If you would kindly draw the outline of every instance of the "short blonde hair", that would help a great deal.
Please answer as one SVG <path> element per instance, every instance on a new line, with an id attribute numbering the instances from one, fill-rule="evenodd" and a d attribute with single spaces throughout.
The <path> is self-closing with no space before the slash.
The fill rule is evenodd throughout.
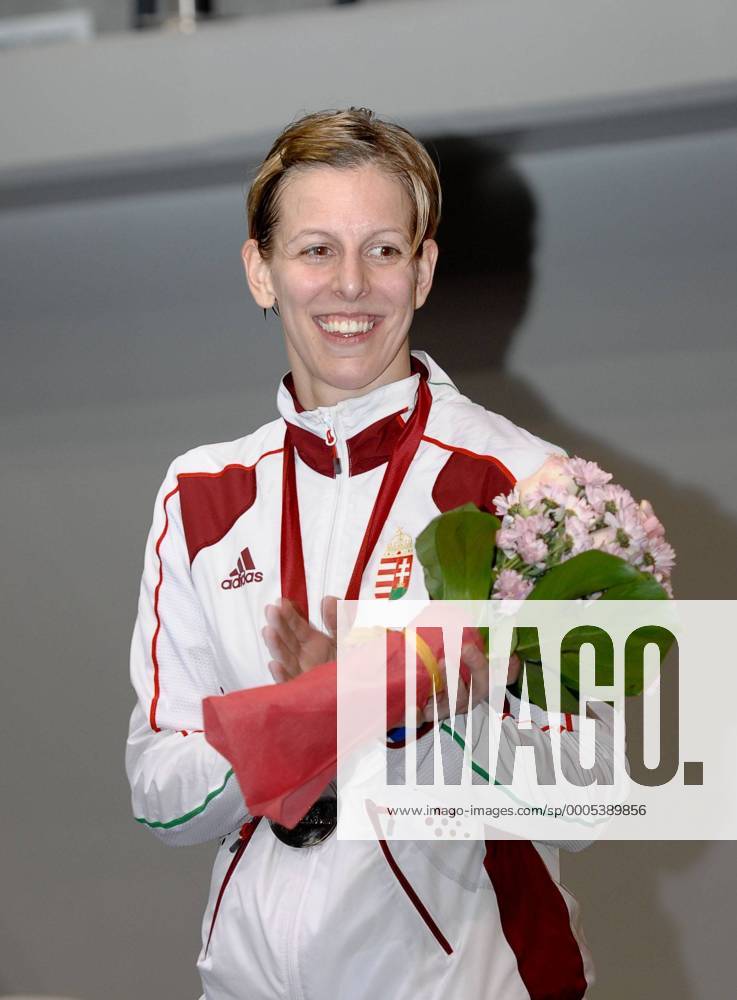
<path id="1" fill-rule="evenodd" d="M 440 220 L 441 192 L 437 170 L 425 147 L 407 130 L 395 124 L 378 119 L 370 109 L 353 107 L 347 110 L 322 111 L 307 115 L 288 126 L 276 139 L 251 185 L 247 199 L 248 236 L 256 240 L 262 257 L 269 260 L 273 251 L 273 234 L 278 218 L 279 195 L 288 174 L 297 169 L 320 165 L 349 169 L 373 163 L 400 181 L 409 196 L 412 207 L 410 228 L 413 256 L 418 253 L 424 240 L 435 237 Z"/>

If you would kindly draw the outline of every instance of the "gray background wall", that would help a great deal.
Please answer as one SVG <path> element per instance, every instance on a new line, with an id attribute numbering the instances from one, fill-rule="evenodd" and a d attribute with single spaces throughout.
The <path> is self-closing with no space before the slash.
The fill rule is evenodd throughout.
<path id="1" fill-rule="evenodd" d="M 102 188 L 92 182 L 17 184 L 0 198 L 0 250 L 4 295 L 0 380 L 3 537 L 1 718 L 0 993 L 48 991 L 90 1000 L 198 997 L 194 961 L 213 851 L 209 846 L 172 852 L 132 822 L 122 756 L 132 696 L 127 677 L 127 652 L 153 498 L 170 458 L 197 443 L 239 436 L 273 416 L 275 385 L 285 366 L 280 330 L 250 303 L 238 255 L 245 232 L 242 188 L 251 165 L 244 160 L 213 167 L 152 170 Z M 457 178 L 474 162 L 474 192 L 489 211 L 469 213 L 449 198 L 443 263 L 432 298 L 417 316 L 412 345 L 429 350 L 470 396 L 567 448 L 596 458 L 658 509 L 680 556 L 675 587 L 683 597 L 737 597 L 737 495 L 735 306 L 737 131 L 696 122 L 693 128 L 646 129 L 649 139 L 528 144 L 509 160 L 514 142 L 478 135 L 470 149 L 434 134 L 448 192 L 465 190 Z M 579 897 L 600 974 L 593 1000 L 633 997 L 717 1000 L 733 996 L 732 929 L 737 918 L 737 860 L 734 844 L 603 844 L 563 861 L 563 879 Z"/>
<path id="2" fill-rule="evenodd" d="M 198 923 L 207 888 L 211 848 L 168 851 L 131 821 L 121 753 L 131 701 L 126 661 L 143 549 L 156 489 L 170 457 L 196 443 L 238 436 L 274 415 L 274 385 L 285 368 L 279 330 L 249 303 L 237 253 L 245 232 L 241 188 L 238 183 L 4 211 L 0 233 L 8 298 L 3 339 L 4 584 L 2 907 L 0 914 L 0 989 L 60 990 L 81 998 L 194 997 Z M 539 239 L 527 308 L 520 320 L 502 303 L 496 319 L 481 275 L 469 285 L 451 274 L 440 282 L 437 320 L 429 303 L 414 343 L 428 348 L 469 394 L 562 445 L 598 458 L 637 493 L 653 499 L 680 554 L 677 591 L 685 597 L 734 596 L 736 541 L 734 281 L 737 229 L 733 190 L 737 156 L 736 133 L 727 133 L 522 156 L 515 163 L 537 204 Z M 736 860 L 733 844 L 612 844 L 564 860 L 563 875 L 581 899 L 600 972 L 597 1000 L 643 995 L 697 1000 L 729 996 Z M 509 335 L 506 363 L 500 368 L 501 346 Z"/>

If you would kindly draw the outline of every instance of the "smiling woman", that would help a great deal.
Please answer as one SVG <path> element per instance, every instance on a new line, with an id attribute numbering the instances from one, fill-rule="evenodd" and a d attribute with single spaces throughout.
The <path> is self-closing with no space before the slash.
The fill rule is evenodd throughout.
<path id="1" fill-rule="evenodd" d="M 403 129 L 373 120 L 360 112 L 347 112 L 341 116 L 323 114 L 309 116 L 287 130 L 276 142 L 254 182 L 248 200 L 250 237 L 243 246 L 243 259 L 251 291 L 258 305 L 268 309 L 278 302 L 297 394 L 304 406 L 332 405 L 348 395 L 360 394 L 410 375 L 409 331 L 414 310 L 424 304 L 431 287 L 438 250 L 433 238 L 439 221 L 440 191 L 436 172 L 425 150 Z"/>
<path id="2" fill-rule="evenodd" d="M 425 239 L 418 254 L 412 254 L 411 203 L 403 187 L 395 178 L 373 164 L 346 169 L 318 166 L 302 169 L 286 180 L 280 193 L 280 211 L 269 260 L 262 257 L 257 238 L 248 239 L 242 252 L 251 291 L 259 305 L 268 308 L 277 300 L 297 395 L 307 408 L 334 404 L 350 395 L 361 394 L 410 375 L 409 331 L 415 309 L 424 303 L 431 286 L 438 248 L 434 240 Z"/>
<path id="3" fill-rule="evenodd" d="M 130 665 L 138 700 L 131 719 L 126 761 L 136 819 L 167 843 L 181 845 L 219 839 L 198 964 L 206 1000 L 340 1000 L 413 999 L 580 1000 L 593 976 L 572 897 L 557 883 L 557 853 L 551 846 L 485 841 L 390 842 L 377 830 L 377 842 L 337 840 L 335 783 L 315 791 L 316 803 L 292 830 L 253 814 L 227 759 L 210 745 L 203 731 L 203 700 L 261 689 L 272 718 L 277 696 L 298 696 L 301 674 L 333 657 L 337 599 L 428 599 L 413 542 L 435 516 L 468 501 L 493 512 L 493 499 L 536 471 L 556 448 L 466 399 L 427 353 L 409 350 L 412 317 L 430 293 L 437 256 L 440 188 L 433 161 L 412 134 L 361 109 L 309 114 L 279 135 L 253 182 L 248 199 L 249 235 L 241 251 L 249 287 L 260 307 L 278 306 L 290 368 L 277 389 L 278 418 L 234 441 L 196 448 L 174 460 L 161 488 L 148 544 Z M 430 716 L 417 730 L 417 760 L 432 763 L 436 736 L 445 760 L 459 766 L 464 754 L 451 729 L 434 725 L 449 712 L 447 697 L 416 707 Z M 521 707 L 510 691 L 501 727 L 500 760 L 507 768 L 519 742 L 546 745 L 551 720 L 529 709 L 533 724 L 521 739 L 516 722 Z M 483 686 L 488 664 L 484 656 L 467 659 L 474 695 L 460 682 L 455 719 L 478 713 L 474 726 L 493 725 Z M 274 762 L 266 745 L 247 764 L 267 784 Z M 573 722 L 564 733 L 575 769 L 579 731 Z M 391 768 L 404 741 L 392 729 L 387 746 Z M 326 721 L 307 703 L 304 718 L 323 729 Z M 431 674 L 445 684 L 442 659 Z M 228 736 L 243 744 L 243 727 Z"/>

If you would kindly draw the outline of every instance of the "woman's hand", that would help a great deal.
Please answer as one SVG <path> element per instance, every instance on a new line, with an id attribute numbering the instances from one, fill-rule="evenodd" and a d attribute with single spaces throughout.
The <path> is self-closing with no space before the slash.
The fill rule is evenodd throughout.
<path id="1" fill-rule="evenodd" d="M 262 636 L 273 659 L 268 664 L 272 676 L 279 683 L 292 679 L 320 664 L 337 659 L 336 633 L 337 629 L 337 597 L 330 595 L 322 599 L 322 614 L 328 629 L 326 633 L 314 627 L 287 598 L 283 598 L 275 605 L 267 605 L 265 610 L 267 623 L 262 630 Z"/>
<path id="2" fill-rule="evenodd" d="M 329 595 L 322 600 L 322 613 L 328 632 L 321 631 L 308 622 L 288 599 L 282 599 L 277 604 L 265 606 L 267 624 L 262 630 L 262 635 L 273 658 L 268 665 L 274 679 L 279 683 L 292 679 L 322 663 L 335 660 L 337 656 L 337 597 Z M 455 709 L 456 715 L 464 713 L 489 696 L 487 658 L 475 645 L 467 644 L 462 647 L 462 657 L 471 672 L 473 683 L 473 704 L 469 707 L 468 688 L 459 676 L 458 691 Z M 437 696 L 437 719 L 441 720 L 451 716 L 447 691 L 445 687 Z M 433 717 L 433 696 L 422 709 L 417 709 L 416 722 L 418 727 L 425 721 L 431 721 Z M 515 683 L 522 664 L 514 654 L 509 661 L 507 684 Z M 445 685 L 445 661 L 441 658 L 438 663 L 442 678 Z"/>
<path id="3" fill-rule="evenodd" d="M 478 647 L 472 644 L 465 644 L 461 650 L 461 661 L 467 665 L 471 674 L 473 695 L 473 702 L 469 705 L 469 689 L 459 675 L 455 708 L 455 714 L 465 714 L 476 705 L 489 697 L 489 681 L 488 658 Z M 445 671 L 445 662 L 442 657 L 438 662 L 445 686 L 437 696 L 437 717 L 439 721 L 450 717 L 450 709 Z M 506 684 L 512 684 L 517 680 L 521 667 L 520 659 L 514 653 L 510 659 Z M 424 721 L 432 721 L 434 714 L 432 695 L 422 710 L 418 710 L 417 717 L 418 726 Z"/>

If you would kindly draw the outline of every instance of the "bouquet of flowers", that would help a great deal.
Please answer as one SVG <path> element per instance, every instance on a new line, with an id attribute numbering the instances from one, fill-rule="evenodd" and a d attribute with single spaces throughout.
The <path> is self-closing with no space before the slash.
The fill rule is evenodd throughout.
<path id="1" fill-rule="evenodd" d="M 502 520 L 468 503 L 433 520 L 417 539 L 417 552 L 424 569 L 426 586 L 432 599 L 568 600 L 575 599 L 633 600 L 672 598 L 670 576 L 675 560 L 674 550 L 665 539 L 665 532 L 647 499 L 638 504 L 627 490 L 611 482 L 612 476 L 592 461 L 553 455 L 534 476 L 517 484 L 509 494 L 496 497 L 493 502 Z M 576 628 L 561 652 L 561 711 L 579 712 L 578 650 L 583 641 L 596 642 L 595 631 Z M 529 698 L 546 708 L 540 652 L 532 629 L 518 628 L 515 652 L 525 662 Z M 631 695 L 642 692 L 642 677 L 635 647 L 625 662 L 625 693 Z M 597 667 L 611 684 L 614 666 L 610 651 L 597 645 Z M 658 642 L 662 658 L 668 647 L 661 629 L 640 630 L 640 642 Z"/>

